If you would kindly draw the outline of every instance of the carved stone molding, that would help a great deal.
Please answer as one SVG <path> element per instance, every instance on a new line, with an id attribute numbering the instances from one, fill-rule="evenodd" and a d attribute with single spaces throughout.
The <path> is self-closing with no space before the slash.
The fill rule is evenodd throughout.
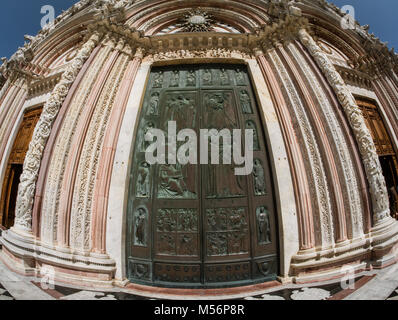
<path id="1" fill-rule="evenodd" d="M 357 70 L 352 69 L 337 65 L 335 65 L 336 70 L 338 71 L 345 82 L 359 87 L 372 90 L 373 88 L 372 81 L 373 79 L 368 75 L 364 73 Z"/>
<path id="2" fill-rule="evenodd" d="M 300 29 L 299 34 L 300 40 L 307 48 L 325 75 L 329 83 L 334 90 L 346 114 L 358 144 L 365 168 L 366 173 L 369 184 L 374 213 L 374 221 L 376 224 L 381 223 L 390 218 L 390 213 L 388 195 L 385 181 L 372 137 L 366 125 L 361 111 L 357 105 L 353 96 L 346 86 L 342 78 L 334 66 L 316 43 L 309 33 L 304 29 Z"/>
<path id="3" fill-rule="evenodd" d="M 6 81 L 6 80 L 0 72 L 0 91 L 2 89 Z"/>
<path id="4" fill-rule="evenodd" d="M 152 55 L 148 55 L 147 58 L 156 61 L 163 61 L 172 60 L 206 58 L 210 58 L 241 59 L 251 59 L 252 55 L 246 52 L 238 50 L 231 50 L 219 48 L 218 49 L 198 50 L 181 50 L 165 52 L 156 53 Z"/>
<path id="5" fill-rule="evenodd" d="M 285 19 L 277 21 L 279 23 L 274 23 L 270 26 L 266 26 L 264 29 L 260 30 L 255 41 L 252 41 L 252 47 L 260 47 L 265 51 L 267 50 L 297 39 L 297 35 L 300 30 L 308 25 L 308 19 L 301 17 L 299 12 L 294 15 L 287 15 Z"/>
<path id="6" fill-rule="evenodd" d="M 52 125 L 64 100 L 66 97 L 71 86 L 76 78 L 84 63 L 100 40 L 102 34 L 95 32 L 84 45 L 72 63 L 63 74 L 60 81 L 56 86 L 49 99 L 45 105 L 40 119 L 35 129 L 31 144 L 25 160 L 17 197 L 15 226 L 14 228 L 30 232 L 32 225 L 32 211 L 35 189 L 40 167 L 43 151 L 50 134 Z"/>
<path id="7" fill-rule="evenodd" d="M 63 75 L 59 73 L 49 77 L 48 77 L 42 80 L 38 80 L 30 84 L 28 92 L 28 97 L 36 96 L 40 94 L 48 92 L 54 88 L 57 83 L 61 80 L 61 75 Z"/>

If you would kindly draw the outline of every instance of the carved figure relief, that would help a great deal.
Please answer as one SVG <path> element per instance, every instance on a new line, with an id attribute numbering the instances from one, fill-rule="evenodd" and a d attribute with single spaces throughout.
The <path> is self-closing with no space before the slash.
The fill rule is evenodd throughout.
<path id="1" fill-rule="evenodd" d="M 147 227 L 148 213 L 146 208 L 145 207 L 141 207 L 136 210 L 136 211 L 134 215 L 134 245 L 137 246 L 146 246 L 147 244 Z"/>
<path id="2" fill-rule="evenodd" d="M 156 92 L 152 94 L 150 99 L 149 104 L 147 115 L 150 116 L 157 116 L 159 113 L 159 99 L 160 94 Z"/>
<path id="3" fill-rule="evenodd" d="M 150 165 L 145 162 L 140 165 L 140 166 L 138 170 L 138 175 L 136 189 L 136 196 L 140 198 L 148 198 L 150 194 L 150 179 L 149 175 Z"/>
<path id="4" fill-rule="evenodd" d="M 246 215 L 246 210 L 243 208 L 218 208 L 216 209 L 208 209 L 206 212 L 207 230 L 209 230 L 207 238 L 207 246 L 208 256 L 218 256 L 233 255 L 247 253 L 249 249 L 248 246 L 249 241 L 248 226 L 248 219 Z"/>
<path id="5" fill-rule="evenodd" d="M 246 90 L 242 90 L 240 93 L 240 99 L 242 110 L 244 114 L 251 114 L 253 113 L 251 100 L 250 96 Z"/>
<path id="6" fill-rule="evenodd" d="M 237 128 L 237 122 L 234 105 L 233 104 L 231 94 L 228 92 L 219 91 L 214 93 L 205 94 L 205 99 L 204 97 L 206 107 L 205 122 L 210 129 L 216 129 L 221 130 L 226 128 L 231 130 Z M 208 187 L 206 196 L 209 198 L 213 198 L 234 197 L 244 195 L 244 193 L 239 176 L 235 175 L 235 164 L 224 164 L 222 165 L 209 165 L 207 169 L 208 178 L 206 182 Z M 224 154 L 223 144 L 219 144 L 219 159 L 223 159 L 223 152 Z"/>
<path id="7" fill-rule="evenodd" d="M 196 74 L 195 70 L 189 70 L 187 73 L 187 80 L 186 85 L 189 87 L 195 87 L 196 85 Z"/>
<path id="8" fill-rule="evenodd" d="M 206 113 L 205 116 L 206 121 L 205 122 L 209 128 L 222 129 L 224 128 L 231 129 L 237 128 L 237 123 L 236 116 L 234 108 L 232 101 L 231 93 L 227 91 L 219 91 L 214 93 L 205 94 Z"/>
<path id="9" fill-rule="evenodd" d="M 257 196 L 261 196 L 266 195 L 266 191 L 265 174 L 263 166 L 260 160 L 255 158 L 254 163 L 253 173 L 254 179 L 254 187 L 255 195 Z"/>
<path id="10" fill-rule="evenodd" d="M 175 165 L 161 165 L 159 171 L 158 198 L 163 199 L 196 199 L 195 187 L 192 182 L 194 173 L 191 166 L 183 166 L 179 164 Z M 187 184 L 187 181 L 192 183 Z M 188 177 L 186 176 L 191 175 Z"/>
<path id="11" fill-rule="evenodd" d="M 145 139 L 146 134 L 150 131 L 150 130 L 155 128 L 155 126 L 153 122 L 147 122 L 143 129 L 139 133 L 139 144 L 140 152 L 145 152 L 150 144 L 150 142 L 147 142 Z"/>
<path id="12" fill-rule="evenodd" d="M 230 83 L 229 74 L 228 76 L 228 71 L 224 69 L 221 69 L 220 74 L 220 79 L 221 85 L 229 85 Z"/>
<path id="13" fill-rule="evenodd" d="M 237 69 L 235 75 L 236 73 L 236 81 L 237 85 L 246 85 L 245 77 L 244 72 L 243 72 L 239 69 Z"/>
<path id="14" fill-rule="evenodd" d="M 196 209 L 162 209 L 158 211 L 157 224 L 157 230 L 159 234 L 157 242 L 157 253 L 162 255 L 185 256 L 198 256 L 198 215 Z"/>
<path id="15" fill-rule="evenodd" d="M 180 73 L 179 71 L 173 71 L 172 73 L 171 71 L 170 86 L 171 87 L 179 87 Z"/>
<path id="16" fill-rule="evenodd" d="M 151 276 L 150 271 L 150 265 L 146 263 L 140 263 L 132 261 L 130 261 L 130 271 L 132 274 L 134 278 L 141 279 L 150 280 Z"/>
<path id="17" fill-rule="evenodd" d="M 253 130 L 253 151 L 259 151 L 260 149 L 260 143 L 258 134 L 257 127 L 254 121 L 248 120 L 246 123 L 246 129 L 251 130 Z"/>
<path id="18" fill-rule="evenodd" d="M 267 244 L 271 242 L 271 238 L 270 219 L 268 210 L 264 207 L 258 207 L 256 211 L 257 218 L 258 234 L 258 243 L 261 245 Z"/>
<path id="19" fill-rule="evenodd" d="M 164 75 L 163 71 L 159 71 L 159 72 L 154 74 L 153 84 L 153 88 L 161 88 L 163 87 Z"/>
<path id="20" fill-rule="evenodd" d="M 193 95 L 188 93 L 181 93 L 175 94 L 167 95 L 166 102 L 166 107 L 167 109 L 165 119 L 165 127 L 167 127 L 166 123 L 169 121 L 176 121 L 178 129 L 193 128 L 195 127 L 196 116 L 195 99 Z"/>
<path id="21" fill-rule="evenodd" d="M 206 86 L 211 86 L 213 83 L 213 78 L 211 70 L 207 69 L 206 68 L 203 72 L 203 84 Z"/>

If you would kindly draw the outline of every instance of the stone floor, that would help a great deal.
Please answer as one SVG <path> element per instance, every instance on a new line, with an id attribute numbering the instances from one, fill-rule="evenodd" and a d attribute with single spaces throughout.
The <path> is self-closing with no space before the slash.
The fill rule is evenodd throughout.
<path id="1" fill-rule="evenodd" d="M 354 300 L 398 300 L 398 265 L 397 265 L 378 271 L 369 272 L 358 275 L 353 286 L 344 290 L 339 282 L 327 282 L 304 286 L 300 285 L 289 284 L 267 289 L 252 296 L 240 297 L 246 300 Z M 117 292 L 98 292 L 83 290 L 76 288 L 68 288 L 56 285 L 52 288 L 43 288 L 39 280 L 20 276 L 15 274 L 7 269 L 1 261 L 0 264 L 0 300 L 142 300 L 149 299 L 132 294 L 123 289 Z"/>

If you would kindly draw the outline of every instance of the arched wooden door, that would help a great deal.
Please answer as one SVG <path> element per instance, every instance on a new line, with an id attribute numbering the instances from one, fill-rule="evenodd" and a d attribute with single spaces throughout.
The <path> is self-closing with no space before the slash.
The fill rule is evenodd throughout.
<path id="1" fill-rule="evenodd" d="M 9 228 L 14 225 L 16 200 L 21 176 L 23 169 L 23 165 L 35 127 L 40 117 L 42 111 L 42 107 L 25 112 L 25 113 L 16 138 L 9 158 L 3 185 L 0 203 L 0 220 L 2 227 Z"/>
<path id="2" fill-rule="evenodd" d="M 262 124 L 246 67 L 226 65 L 187 65 L 152 69 L 141 112 L 135 146 L 130 184 L 127 219 L 127 264 L 128 276 L 131 282 L 158 286 L 194 288 L 236 286 L 276 279 L 278 268 L 276 215 L 270 165 Z M 145 142 L 144 137 L 149 128 L 156 128 L 167 132 L 168 121 L 176 121 L 177 131 L 188 128 L 194 130 L 199 138 L 200 129 L 254 129 L 254 172 L 247 176 L 235 176 L 234 165 L 183 165 L 179 164 L 149 165 L 145 159 L 145 151 L 149 143 Z"/>

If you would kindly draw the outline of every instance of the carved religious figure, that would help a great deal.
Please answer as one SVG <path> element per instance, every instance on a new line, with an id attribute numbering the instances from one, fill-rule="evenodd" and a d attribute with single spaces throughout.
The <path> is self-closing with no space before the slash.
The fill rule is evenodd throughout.
<path id="1" fill-rule="evenodd" d="M 170 83 L 170 87 L 179 87 L 180 72 L 176 70 L 171 73 Z"/>
<path id="2" fill-rule="evenodd" d="M 237 85 L 244 85 L 246 84 L 245 79 L 244 73 L 239 69 L 237 69 L 236 72 L 236 79 Z"/>
<path id="3" fill-rule="evenodd" d="M 265 172 L 261 162 L 258 158 L 254 162 L 253 174 L 254 178 L 254 185 L 255 195 L 258 196 L 262 196 L 266 194 L 266 193 Z"/>
<path id="4" fill-rule="evenodd" d="M 134 237 L 134 245 L 139 246 L 146 246 L 146 231 L 147 213 L 146 209 L 142 207 L 141 207 L 137 209 L 137 210 L 134 217 L 135 222 L 134 224 L 135 228 Z"/>
<path id="5" fill-rule="evenodd" d="M 207 181 L 208 185 L 208 197 L 213 198 L 231 197 L 243 195 L 243 193 L 238 176 L 235 175 L 235 167 L 233 164 L 213 165 L 212 164 L 208 166 L 208 177 Z M 206 105 L 205 123 L 212 129 L 216 129 L 221 130 L 225 128 L 232 130 L 237 127 L 234 109 L 231 102 L 231 95 L 229 94 L 220 92 L 220 93 L 209 94 L 205 97 Z M 224 147 L 224 143 L 218 144 L 219 150 L 219 159 L 223 159 Z"/>
<path id="6" fill-rule="evenodd" d="M 138 197 L 145 198 L 149 197 L 150 190 L 149 183 L 149 169 L 150 167 L 148 163 L 144 162 L 140 166 L 138 170 L 138 175 L 136 189 L 136 196 Z"/>
<path id="7" fill-rule="evenodd" d="M 150 142 L 147 142 L 145 139 L 146 134 L 150 131 L 150 130 L 155 128 L 155 126 L 152 122 L 148 122 L 141 131 L 139 135 L 139 144 L 140 152 L 145 152 L 150 144 Z"/>
<path id="8" fill-rule="evenodd" d="M 243 113 L 246 114 L 251 114 L 253 113 L 252 108 L 251 99 L 247 91 L 246 90 L 242 90 L 240 93 L 240 100 L 242 108 Z"/>
<path id="9" fill-rule="evenodd" d="M 174 165 L 161 165 L 159 171 L 159 184 L 158 197 L 162 199 L 179 199 L 184 198 L 189 199 L 193 199 L 196 197 L 194 193 L 188 189 L 186 181 L 186 175 L 187 170 L 183 170 L 183 166 L 179 164 Z"/>
<path id="10" fill-rule="evenodd" d="M 207 69 L 205 69 L 203 73 L 203 83 L 204 85 L 208 85 L 208 86 L 212 85 L 213 79 L 213 78 L 211 70 Z"/>
<path id="11" fill-rule="evenodd" d="M 248 120 L 246 123 L 246 129 L 251 130 L 253 130 L 253 151 L 257 151 L 260 150 L 260 144 L 257 129 L 256 125 L 254 121 Z"/>
<path id="12" fill-rule="evenodd" d="M 150 99 L 149 104 L 147 115 L 149 116 L 153 115 L 157 116 L 159 113 L 159 93 L 156 92 L 152 94 Z"/>
<path id="13" fill-rule="evenodd" d="M 159 72 L 154 74 L 153 83 L 153 88 L 161 88 L 163 87 L 163 83 L 164 75 L 163 71 L 159 71 Z"/>
<path id="14" fill-rule="evenodd" d="M 220 74 L 221 85 L 229 85 L 230 83 L 228 72 L 224 69 L 221 69 Z"/>
<path id="15" fill-rule="evenodd" d="M 187 86 L 192 87 L 192 86 L 196 86 L 196 74 L 195 70 L 189 70 L 187 74 Z"/>
<path id="16" fill-rule="evenodd" d="M 187 128 L 194 128 L 195 126 L 196 111 L 194 102 L 195 102 L 193 98 L 186 94 L 181 94 L 177 96 L 172 94 L 169 98 L 166 103 L 167 110 L 165 119 L 167 123 L 170 121 L 175 121 L 177 125 L 177 129 L 179 130 Z M 166 122 L 165 124 L 166 128 L 167 126 Z"/>
<path id="17" fill-rule="evenodd" d="M 259 244 L 267 244 L 271 242 L 271 230 L 270 226 L 269 213 L 265 207 L 259 207 L 256 212 L 257 216 L 258 232 L 258 240 Z"/>

